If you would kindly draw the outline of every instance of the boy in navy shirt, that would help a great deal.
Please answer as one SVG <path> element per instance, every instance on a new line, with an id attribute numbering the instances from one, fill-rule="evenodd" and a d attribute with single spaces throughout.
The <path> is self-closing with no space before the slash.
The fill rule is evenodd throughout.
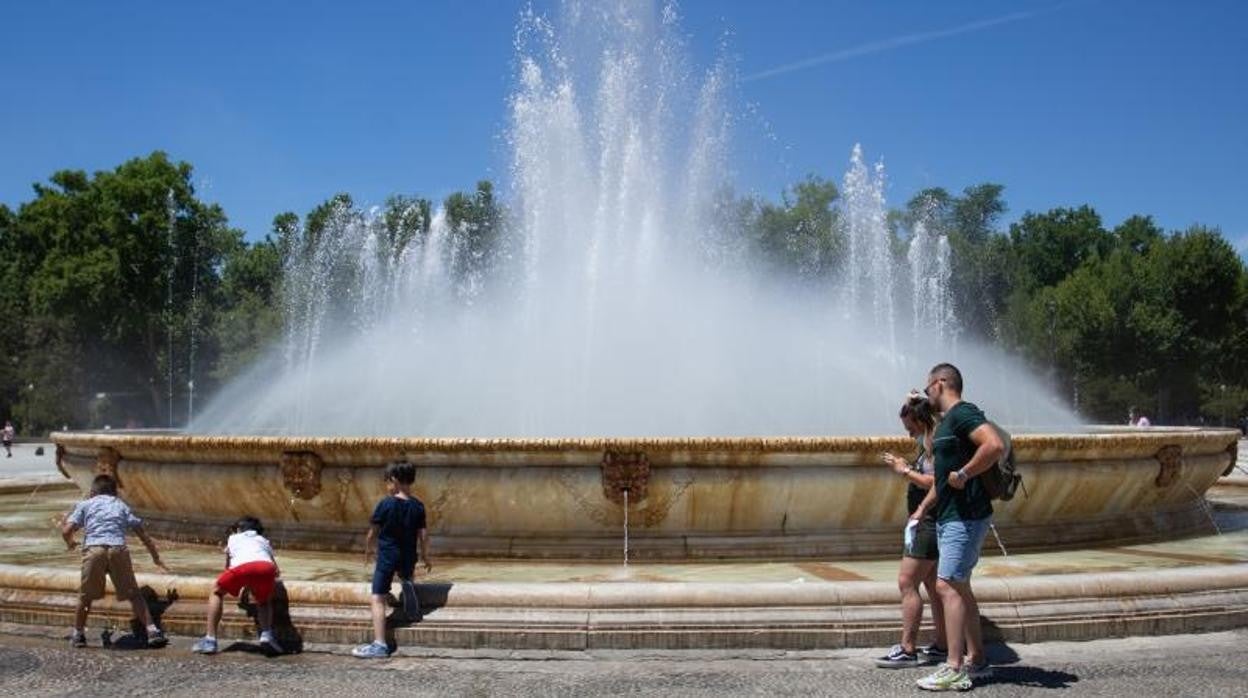
<path id="1" fill-rule="evenodd" d="M 393 578 L 397 574 L 400 579 L 404 612 L 410 620 L 416 620 L 420 615 L 419 605 L 412 579 L 417 559 L 417 543 L 426 573 L 432 570 L 424 504 L 410 492 L 415 478 L 415 466 L 408 462 L 396 462 L 387 466 L 384 477 L 388 495 L 379 502 L 372 515 L 365 545 L 365 564 L 376 545 L 376 561 L 372 583 L 371 607 L 374 635 L 373 643 L 354 648 L 353 655 L 359 658 L 384 658 L 390 654 L 385 635 L 387 600 Z"/>

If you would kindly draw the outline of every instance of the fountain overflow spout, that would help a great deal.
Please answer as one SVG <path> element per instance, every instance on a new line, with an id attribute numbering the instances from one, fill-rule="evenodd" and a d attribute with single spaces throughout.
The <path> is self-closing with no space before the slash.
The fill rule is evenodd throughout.
<path id="1" fill-rule="evenodd" d="M 601 474 L 604 498 L 622 506 L 627 506 L 630 502 L 634 504 L 645 499 L 648 492 L 648 481 L 650 473 L 650 466 L 648 458 L 644 452 L 636 451 L 631 452 L 606 450 L 601 463 Z"/>

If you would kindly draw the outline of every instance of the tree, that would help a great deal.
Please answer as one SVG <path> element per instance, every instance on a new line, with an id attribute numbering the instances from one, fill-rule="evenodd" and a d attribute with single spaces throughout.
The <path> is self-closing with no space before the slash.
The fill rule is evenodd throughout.
<path id="1" fill-rule="evenodd" d="M 1019 222 L 1009 227 L 1012 246 L 1016 258 L 1013 265 L 1016 275 L 1014 289 L 1029 293 L 1041 287 L 1055 285 L 1071 274 L 1083 263 L 1104 256 L 1113 245 L 1113 237 L 1103 229 L 1099 215 L 1090 207 L 1082 206 L 1076 209 L 1057 208 L 1044 214 L 1026 213 Z"/>
<path id="2" fill-rule="evenodd" d="M 28 385 L 35 384 L 28 409 L 43 420 L 32 426 L 59 426 L 59 422 L 81 422 L 84 412 L 77 406 L 104 394 L 117 411 L 107 417 L 163 424 L 170 417 L 167 396 L 207 373 L 196 366 L 210 365 L 217 347 L 202 331 L 211 323 L 223 251 L 241 239 L 241 232 L 229 229 L 222 209 L 195 199 L 189 163 L 172 163 L 164 153 L 156 152 L 147 157 L 130 160 L 114 170 L 87 175 L 80 171 L 60 171 L 35 188 L 35 199 L 20 206 L 13 228 L 19 263 L 29 266 L 25 309 L 29 317 L 25 361 L 20 369 Z M 31 349 L 55 345 L 60 362 Z M 75 370 L 67 370 L 62 361 L 75 361 Z M 54 395 L 46 386 L 60 386 Z"/>
<path id="3" fill-rule="evenodd" d="M 793 187 L 792 192 L 784 192 L 780 206 L 764 202 L 758 205 L 756 221 L 752 227 L 754 245 L 770 267 L 781 273 L 790 274 L 807 281 L 828 280 L 844 263 L 846 239 L 838 224 L 838 212 L 832 206 L 839 194 L 835 183 L 811 175 Z"/>
<path id="4" fill-rule="evenodd" d="M 494 268 L 502 234 L 503 215 L 502 210 L 495 198 L 492 183 L 486 180 L 478 182 L 474 193 L 455 192 L 446 198 L 443 205 L 452 236 L 451 253 L 451 267 L 460 297 L 470 300 L 480 294 L 485 284 L 487 274 Z"/>

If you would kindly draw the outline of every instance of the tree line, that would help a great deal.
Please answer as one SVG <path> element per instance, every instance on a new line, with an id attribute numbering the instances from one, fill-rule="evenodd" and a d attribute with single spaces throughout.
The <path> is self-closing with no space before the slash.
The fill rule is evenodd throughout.
<path id="1" fill-rule="evenodd" d="M 338 194 L 303 215 L 280 213 L 265 238 L 248 242 L 218 205 L 201 202 L 193 188 L 191 165 L 157 152 L 93 174 L 66 169 L 33 186 L 33 197 L 13 210 L 0 204 L 0 419 L 11 419 L 26 435 L 66 427 L 179 425 L 190 411 L 272 345 L 288 322 L 300 322 L 298 308 L 282 308 L 283 284 L 306 283 L 294 270 L 322 236 L 337 234 L 344 219 L 364 215 L 348 194 Z M 1111 229 L 1090 205 L 1026 213 L 1006 227 L 1001 224 L 1007 208 L 1002 185 L 982 182 L 955 194 L 940 188 L 925 189 L 887 216 L 897 265 L 905 261 L 907 241 L 919 225 L 946 236 L 952 250 L 951 293 L 960 341 L 987 342 L 1022 356 L 1089 420 L 1120 423 L 1131 405 L 1163 423 L 1233 423 L 1248 411 L 1248 267 L 1218 230 L 1201 226 L 1165 232 L 1148 215 L 1134 215 Z M 834 183 L 814 176 L 796 184 L 775 201 L 723 192 L 714 210 L 723 245 L 798 283 L 834 283 L 844 267 L 848 244 L 836 205 L 841 194 Z M 507 253 L 506 212 L 488 181 L 439 202 L 455 235 L 453 279 L 466 295 L 485 282 L 490 259 Z M 413 237 L 428 235 L 437 203 L 419 196 L 395 195 L 379 208 L 380 264 L 393 265 Z"/>

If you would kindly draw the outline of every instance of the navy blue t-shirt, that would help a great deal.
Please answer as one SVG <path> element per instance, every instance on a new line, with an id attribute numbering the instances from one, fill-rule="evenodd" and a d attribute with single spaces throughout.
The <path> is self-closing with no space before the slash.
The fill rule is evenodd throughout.
<path id="1" fill-rule="evenodd" d="M 422 502 L 414 497 L 407 499 L 401 499 L 395 496 L 387 496 L 377 504 L 370 521 L 379 528 L 378 553 L 389 552 L 397 553 L 401 559 L 410 559 L 415 560 L 417 535 L 420 530 L 426 528 L 426 513 Z"/>

